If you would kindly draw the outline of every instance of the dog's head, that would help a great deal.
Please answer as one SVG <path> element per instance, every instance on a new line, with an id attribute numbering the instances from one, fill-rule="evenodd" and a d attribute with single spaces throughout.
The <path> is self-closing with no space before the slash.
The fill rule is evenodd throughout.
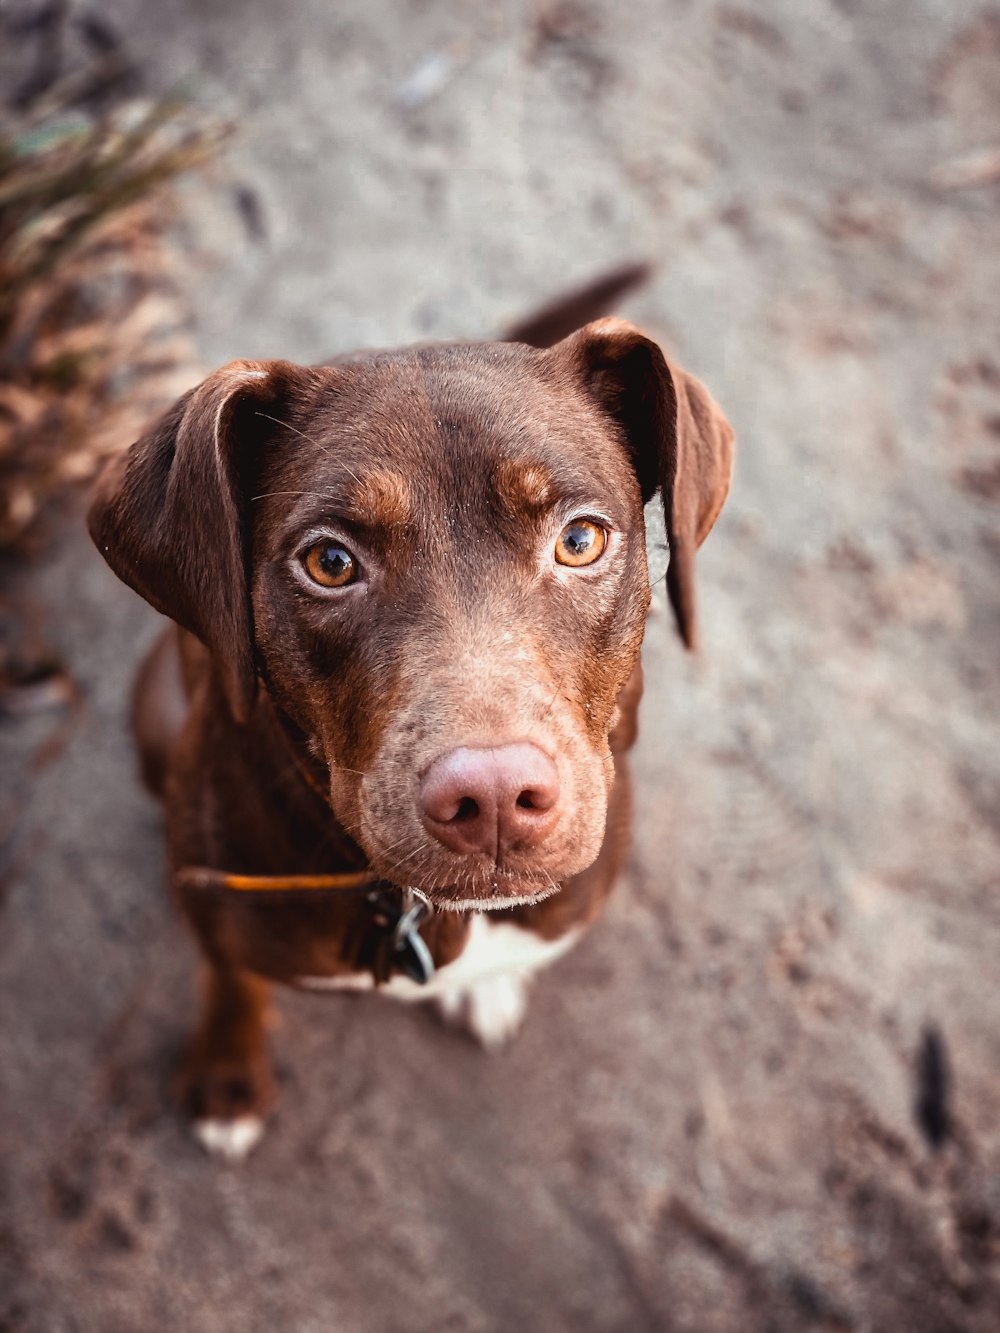
<path id="1" fill-rule="evenodd" d="M 415 348 L 307 370 L 284 363 L 233 362 L 192 391 L 104 475 L 90 513 L 93 538 L 117 575 L 210 647 L 236 720 L 250 720 L 260 682 L 306 737 L 329 777 L 329 803 L 381 876 L 424 888 L 440 904 L 493 906 L 539 897 L 593 861 L 601 845 L 613 767 L 609 744 L 618 698 L 637 661 L 649 598 L 642 504 L 660 491 L 670 546 L 669 591 L 685 642 L 696 639 L 692 557 L 722 507 L 731 473 L 732 431 L 703 386 L 665 360 L 657 346 L 627 324 L 605 319 L 544 351 L 507 343 Z"/>

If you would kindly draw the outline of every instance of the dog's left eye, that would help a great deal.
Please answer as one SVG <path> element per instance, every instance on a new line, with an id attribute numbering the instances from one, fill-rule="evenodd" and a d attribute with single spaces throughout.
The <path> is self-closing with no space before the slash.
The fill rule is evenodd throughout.
<path id="1" fill-rule="evenodd" d="M 577 568 L 593 564 L 602 554 L 607 543 L 607 531 L 594 521 L 587 519 L 575 519 L 564 527 L 557 540 L 555 548 L 555 558 L 558 563 Z"/>
<path id="2" fill-rule="evenodd" d="M 311 580 L 324 588 L 341 588 L 355 581 L 357 577 L 357 565 L 353 556 L 344 548 L 335 542 L 324 540 L 314 544 L 302 557 L 302 562 Z"/>

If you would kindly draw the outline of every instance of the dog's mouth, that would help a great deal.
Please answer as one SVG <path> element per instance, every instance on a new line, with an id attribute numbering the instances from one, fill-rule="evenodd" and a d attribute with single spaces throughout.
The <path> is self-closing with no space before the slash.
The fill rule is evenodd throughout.
<path id="1" fill-rule="evenodd" d="M 467 886 L 451 886 L 426 891 L 428 897 L 434 906 L 440 910 L 463 911 L 497 911 L 518 906 L 538 904 L 559 891 L 561 885 L 548 879 L 534 883 L 521 877 L 507 879 L 498 876 L 493 882 L 481 889 L 473 891 Z"/>
<path id="2" fill-rule="evenodd" d="M 495 867 L 490 874 L 448 882 L 406 881 L 404 872 L 389 876 L 392 882 L 403 888 L 416 888 L 436 909 L 454 911 L 498 911 L 513 907 L 540 903 L 560 890 L 561 884 L 550 876 L 541 872 L 507 871 Z"/>

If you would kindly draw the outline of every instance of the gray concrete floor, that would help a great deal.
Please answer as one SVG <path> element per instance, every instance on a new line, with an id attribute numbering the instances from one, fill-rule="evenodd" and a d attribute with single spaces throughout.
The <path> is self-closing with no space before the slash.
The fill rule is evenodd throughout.
<path id="1" fill-rule="evenodd" d="M 731 502 L 699 561 L 705 649 L 687 660 L 661 614 L 649 626 L 634 856 L 608 914 L 587 940 L 538 984 L 524 1032 L 506 1053 L 489 1058 L 423 1013 L 374 999 L 286 997 L 276 1038 L 283 1082 L 280 1112 L 258 1153 L 239 1171 L 213 1163 L 191 1143 L 168 1105 L 169 1072 L 193 1016 L 193 952 L 164 900 L 158 813 L 138 787 L 124 718 L 130 679 L 156 618 L 104 570 L 72 513 L 52 528 L 51 550 L 30 575 L 47 634 L 82 684 L 86 709 L 59 760 L 31 767 L 50 721 L 36 716 L 4 724 L 5 818 L 14 851 L 0 921 L 0 1328 L 20 1331 L 325 1330 L 994 1330 L 1000 1326 L 1000 832 L 998 490 L 1000 410 L 998 186 L 938 189 L 941 170 L 1000 140 L 1000 20 L 971 4 L 778 0 L 767 8 L 701 3 L 417 4 L 109 2 L 154 88 L 180 80 L 239 129 L 219 167 L 186 186 L 174 240 L 206 367 L 238 355 L 314 360 L 351 346 L 490 334 L 546 296 L 623 258 L 655 258 L 657 278 L 627 309 L 712 387 L 739 432 L 740 466 Z M 952 1135 L 934 1152 L 914 1117 L 921 1032 L 939 1031 L 951 1072 Z"/>

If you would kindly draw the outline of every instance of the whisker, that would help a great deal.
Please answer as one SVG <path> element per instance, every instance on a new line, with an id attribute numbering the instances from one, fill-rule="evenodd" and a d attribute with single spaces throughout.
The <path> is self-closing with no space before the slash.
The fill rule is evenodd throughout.
<path id="1" fill-rule="evenodd" d="M 545 710 L 540 721 L 543 722 L 547 720 L 561 691 L 566 678 L 566 674 L 563 674 L 557 684 L 556 689 Z"/>
<path id="2" fill-rule="evenodd" d="M 391 856 L 396 849 L 404 845 L 408 838 L 404 836 L 392 844 L 385 848 L 379 848 L 379 855 L 384 858 Z M 419 848 L 415 851 L 410 853 L 396 864 L 401 864 L 421 850 Z"/>
<path id="3" fill-rule="evenodd" d="M 332 491 L 320 492 L 309 490 L 282 490 L 263 493 L 251 497 L 251 502 L 274 496 L 310 496 L 322 499 L 330 499 L 334 498 Z"/>
<path id="4" fill-rule="evenodd" d="M 417 847 L 407 854 L 399 858 L 393 862 L 393 871 L 397 871 L 416 857 L 422 856 L 426 859 L 429 854 L 428 849 L 423 847 Z M 388 855 L 390 851 L 401 845 L 406 839 L 400 839 L 391 849 L 387 849 L 383 854 Z"/>
<path id="5" fill-rule="evenodd" d="M 397 877 L 407 861 L 412 860 L 415 854 L 419 859 L 412 868 L 406 870 L 406 879 L 411 882 L 413 887 L 433 887 L 432 883 L 426 878 L 425 871 L 428 862 L 432 855 L 431 850 L 424 848 L 417 848 L 416 852 L 396 862 L 393 866 L 393 878 Z"/>
<path id="6" fill-rule="evenodd" d="M 281 420 L 263 412 L 258 411 L 254 414 L 259 417 L 270 421 L 289 430 L 318 448 L 330 458 L 335 458 L 341 467 L 360 485 L 360 477 L 338 457 L 333 452 L 328 446 L 289 423 Z"/>
<path id="7" fill-rule="evenodd" d="M 313 437 L 287 422 L 281 420 L 261 411 L 256 411 L 255 415 L 263 419 L 266 419 L 293 432 L 310 443 L 313 444 L 325 452 L 329 453 L 329 448 Z"/>

